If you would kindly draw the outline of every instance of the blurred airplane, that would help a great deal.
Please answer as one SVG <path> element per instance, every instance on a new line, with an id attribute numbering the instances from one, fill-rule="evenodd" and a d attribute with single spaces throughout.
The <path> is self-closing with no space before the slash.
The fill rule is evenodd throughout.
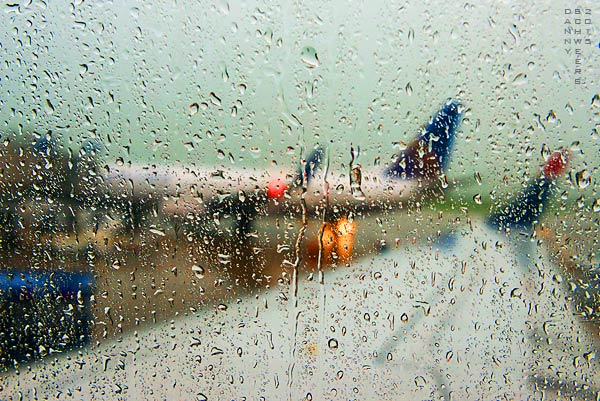
<path id="1" fill-rule="evenodd" d="M 130 164 L 108 165 L 100 162 L 101 144 L 93 140 L 86 141 L 76 155 L 62 147 L 50 133 L 35 137 L 32 146 L 19 142 L 18 138 L 5 138 L 14 145 L 0 149 L 5 162 L 0 183 L 0 200 L 3 208 L 4 242 L 14 241 L 33 230 L 78 231 L 77 226 L 91 225 L 97 231 L 100 217 L 113 216 L 131 230 L 152 225 L 152 215 L 163 221 L 178 220 L 204 230 L 223 217 L 232 216 L 235 223 L 233 232 L 242 240 L 251 232 L 252 222 L 259 214 L 272 216 L 301 213 L 303 203 L 308 211 L 327 204 L 339 211 L 394 209 L 411 196 L 423 196 L 434 186 L 444 189 L 445 172 L 462 115 L 462 105 L 449 99 L 410 144 L 400 151 L 387 168 L 363 168 L 353 159 L 348 172 L 334 173 L 322 165 L 328 163 L 325 149 L 317 146 L 299 164 L 297 171 L 287 173 L 282 169 L 262 170 L 249 168 L 224 170 L 207 167 L 185 167 Z"/>
<path id="2" fill-rule="evenodd" d="M 230 215 L 236 219 L 236 233 L 242 238 L 251 231 L 251 222 L 258 215 L 276 216 L 285 213 L 301 213 L 303 202 L 307 210 L 313 210 L 319 206 L 324 207 L 326 202 L 340 210 L 355 210 L 359 208 L 378 210 L 397 207 L 399 203 L 443 181 L 462 114 L 462 106 L 456 101 L 448 100 L 410 144 L 397 155 L 388 167 L 364 169 L 353 159 L 348 172 L 336 173 L 321 165 L 328 164 L 326 150 L 317 145 L 299 164 L 297 171 L 286 173 L 282 170 L 235 169 L 219 170 L 208 167 L 166 167 L 133 165 L 111 166 L 108 173 L 103 178 L 104 188 L 99 194 L 103 201 L 113 205 L 125 199 L 135 199 L 134 203 L 154 205 L 162 216 L 184 216 L 198 212 L 211 218 L 215 215 Z"/>
<path id="3" fill-rule="evenodd" d="M 98 280 L 104 283 L 110 276 L 100 267 L 86 272 L 86 263 L 60 263 L 57 271 L 53 259 L 64 260 L 65 254 L 48 252 L 45 244 L 62 246 L 68 233 L 75 233 L 75 239 L 82 244 L 75 249 L 75 256 L 94 266 L 93 253 L 85 252 L 79 256 L 79 248 L 86 249 L 91 244 L 78 233 L 92 231 L 97 241 L 104 219 L 122 220 L 126 236 L 136 230 L 149 229 L 159 236 L 165 235 L 162 226 L 153 224 L 152 214 L 162 222 L 189 221 L 208 234 L 217 220 L 230 214 L 236 222 L 233 232 L 239 243 L 246 239 L 258 215 L 279 216 L 298 213 L 304 207 L 308 213 L 318 207 L 333 206 L 339 211 L 332 224 L 336 245 L 331 247 L 341 261 L 348 261 L 353 251 L 355 223 L 340 213 L 364 208 L 375 211 L 394 208 L 408 197 L 439 183 L 446 169 L 462 113 L 462 106 L 450 99 L 409 145 L 401 151 L 386 168 L 364 169 L 352 161 L 349 173 L 328 173 L 325 148 L 315 147 L 294 173 L 283 174 L 282 170 L 262 171 L 246 169 L 216 171 L 211 168 L 194 168 L 129 165 L 103 165 L 99 158 L 103 146 L 95 141 L 86 141 L 77 154 L 63 147 L 50 133 L 33 137 L 30 144 L 13 135 L 5 137 L 5 146 L 0 150 L 3 161 L 0 183 L 0 203 L 2 207 L 3 233 L 0 258 L 7 267 L 0 272 L 0 299 L 17 299 L 7 311 L 5 326 L 15 327 L 14 336 L 41 318 L 38 312 L 26 314 L 30 320 L 19 317 L 18 307 L 30 310 L 39 301 L 48 308 L 63 308 L 65 302 L 79 312 L 76 319 L 60 319 L 52 330 L 45 323 L 41 325 L 57 336 L 29 332 L 28 340 L 6 340 L 0 358 L 4 366 L 45 355 L 40 349 L 60 352 L 89 340 L 89 304 Z M 127 258 L 117 254 L 115 260 L 105 262 L 117 270 L 119 261 Z M 29 253 L 35 254 L 39 250 L 46 263 L 27 257 Z M 104 237 L 107 242 L 114 240 L 114 233 L 107 232 Z M 54 305 L 49 299 L 58 295 Z M 65 337 L 57 342 L 55 336 Z"/>

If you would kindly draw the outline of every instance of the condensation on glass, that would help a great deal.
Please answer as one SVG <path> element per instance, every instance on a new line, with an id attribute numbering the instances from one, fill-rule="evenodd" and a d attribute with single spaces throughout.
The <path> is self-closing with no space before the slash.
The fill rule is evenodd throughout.
<path id="1" fill-rule="evenodd" d="M 492 1 L 456 3 L 429 1 L 347 3 L 226 1 L 188 3 L 32 0 L 2 4 L 0 18 L 0 279 L 0 399 L 17 399 L 380 400 L 387 399 L 596 399 L 600 396 L 598 255 L 600 93 L 598 89 L 598 6 L 593 1 L 525 4 Z"/>

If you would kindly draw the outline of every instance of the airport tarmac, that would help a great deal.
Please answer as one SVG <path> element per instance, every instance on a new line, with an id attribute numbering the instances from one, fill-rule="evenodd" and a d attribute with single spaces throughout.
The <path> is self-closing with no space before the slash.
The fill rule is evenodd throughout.
<path id="1" fill-rule="evenodd" d="M 479 217 L 458 219 L 450 232 L 431 237 L 427 234 L 414 241 L 325 270 L 322 283 L 315 269 L 298 271 L 298 286 L 284 280 L 257 286 L 254 290 L 233 294 L 224 301 L 215 300 L 172 317 L 157 317 L 157 323 L 140 327 L 92 346 L 21 367 L 2 378 L 6 398 L 71 399 L 278 399 L 500 399 L 594 399 L 599 395 L 597 341 L 590 326 L 580 320 L 569 300 L 568 277 L 551 261 L 543 246 L 514 232 L 509 236 L 488 229 Z"/>

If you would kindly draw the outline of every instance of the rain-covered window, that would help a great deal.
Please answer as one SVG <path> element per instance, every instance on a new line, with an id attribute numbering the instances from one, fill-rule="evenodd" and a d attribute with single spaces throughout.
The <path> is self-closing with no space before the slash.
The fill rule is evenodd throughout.
<path id="1" fill-rule="evenodd" d="M 0 400 L 245 400 L 598 399 L 600 395 L 599 165 L 600 161 L 600 9 L 597 1 L 424 1 L 318 2 L 220 1 L 210 2 L 14 0 L 0 6 Z"/>

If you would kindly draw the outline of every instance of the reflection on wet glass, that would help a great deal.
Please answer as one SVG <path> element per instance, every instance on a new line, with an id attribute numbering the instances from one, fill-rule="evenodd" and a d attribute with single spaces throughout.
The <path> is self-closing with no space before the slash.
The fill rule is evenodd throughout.
<path id="1" fill-rule="evenodd" d="M 599 93 L 591 75 L 586 83 L 575 87 L 566 66 L 572 60 L 546 43 L 564 43 L 562 29 L 567 9 L 585 19 L 591 4 L 537 7 L 483 4 L 447 5 L 436 1 L 395 6 L 382 2 L 362 6 L 217 2 L 187 9 L 150 3 L 122 4 L 56 1 L 4 5 L 0 49 L 5 65 L 0 113 L 0 398 L 5 399 L 420 399 L 596 399 L 600 393 L 598 356 L 598 217 L 600 197 L 597 189 Z M 598 52 L 585 55 L 592 66 Z"/>

